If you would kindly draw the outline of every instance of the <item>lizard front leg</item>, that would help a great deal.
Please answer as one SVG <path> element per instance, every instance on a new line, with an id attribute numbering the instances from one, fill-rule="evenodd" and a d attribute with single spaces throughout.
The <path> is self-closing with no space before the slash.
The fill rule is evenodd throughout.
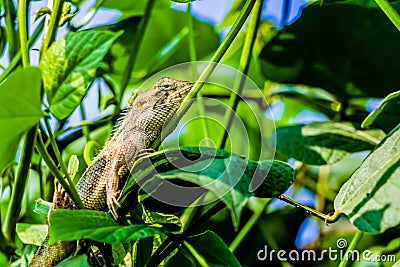
<path id="1" fill-rule="evenodd" d="M 111 176 L 108 180 L 106 184 L 106 191 L 107 205 L 109 209 L 112 216 L 116 219 L 118 218 L 118 215 L 116 211 L 116 206 L 120 207 L 120 205 L 117 200 L 118 196 L 120 192 L 118 189 L 120 182 L 120 181 L 124 175 L 128 172 L 128 169 L 126 163 L 124 159 L 118 158 L 118 160 L 115 160 L 111 168 Z"/>
<path id="2" fill-rule="evenodd" d="M 120 182 L 125 174 L 129 172 L 129 168 L 124 157 L 119 157 L 114 162 L 111 168 L 111 176 L 106 185 L 107 205 L 113 217 L 117 220 L 118 216 L 115 206 L 121 207 L 117 200 L 120 192 L 119 188 Z M 133 156 L 133 160 L 131 162 L 132 165 L 137 160 L 142 157 L 143 157 L 148 155 L 156 151 L 153 149 L 143 149 L 139 150 L 135 156 Z"/>

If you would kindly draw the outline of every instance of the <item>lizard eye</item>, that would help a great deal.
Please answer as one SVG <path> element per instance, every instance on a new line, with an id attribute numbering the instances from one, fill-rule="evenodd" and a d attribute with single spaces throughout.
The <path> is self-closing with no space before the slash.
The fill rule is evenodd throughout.
<path id="1" fill-rule="evenodd" d="M 160 85 L 160 89 L 166 91 L 171 90 L 175 88 L 174 84 L 170 83 L 164 83 Z"/>

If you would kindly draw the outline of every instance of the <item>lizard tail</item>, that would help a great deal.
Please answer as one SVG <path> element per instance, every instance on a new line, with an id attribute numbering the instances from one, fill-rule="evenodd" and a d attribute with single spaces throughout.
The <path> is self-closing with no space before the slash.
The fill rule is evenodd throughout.
<path id="1" fill-rule="evenodd" d="M 72 254 L 76 247 L 76 241 L 59 241 L 52 245 L 48 246 L 48 235 L 43 243 L 36 252 L 32 260 L 29 265 L 29 267 L 50 267 L 54 266 Z"/>

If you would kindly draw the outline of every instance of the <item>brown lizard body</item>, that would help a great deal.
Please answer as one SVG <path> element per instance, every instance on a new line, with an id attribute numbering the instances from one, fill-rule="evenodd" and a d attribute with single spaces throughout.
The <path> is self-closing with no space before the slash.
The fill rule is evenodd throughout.
<path id="1" fill-rule="evenodd" d="M 109 210 L 113 216 L 117 218 L 115 207 L 117 204 L 118 190 L 121 186 L 121 179 L 129 170 L 135 161 L 154 141 L 161 133 L 164 124 L 171 119 L 192 87 L 191 83 L 170 78 L 162 78 L 151 88 L 137 95 L 129 105 L 125 116 L 114 135 L 94 159 L 77 183 L 76 188 L 86 208 L 96 210 Z M 44 267 L 53 266 L 71 254 L 75 250 L 76 241 L 61 241 L 49 246 L 46 240 L 36 253 L 29 266 L 39 266 Z M 53 200 L 53 208 L 64 208 L 73 207 L 70 200 L 66 200 L 65 191 L 58 187 Z"/>

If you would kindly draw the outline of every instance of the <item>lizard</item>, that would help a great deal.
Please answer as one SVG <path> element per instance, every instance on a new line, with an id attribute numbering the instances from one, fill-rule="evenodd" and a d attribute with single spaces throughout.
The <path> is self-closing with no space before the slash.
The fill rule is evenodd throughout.
<path id="1" fill-rule="evenodd" d="M 135 95 L 131 100 L 118 127 L 110 139 L 87 168 L 75 186 L 86 209 L 109 211 L 116 220 L 118 216 L 115 207 L 119 205 L 117 200 L 123 177 L 130 169 L 135 161 L 141 156 L 149 153 L 152 144 L 161 133 L 164 124 L 168 123 L 181 105 L 183 100 L 192 88 L 194 84 L 167 77 L 161 79 L 151 88 Z M 60 241 L 52 245 L 47 245 L 48 235 L 42 245 L 38 249 L 29 266 L 34 267 L 39 266 L 44 267 L 53 266 L 72 254 L 76 247 L 76 241 Z M 62 188 L 56 184 L 51 211 L 57 208 L 75 208 L 72 202 Z"/>

